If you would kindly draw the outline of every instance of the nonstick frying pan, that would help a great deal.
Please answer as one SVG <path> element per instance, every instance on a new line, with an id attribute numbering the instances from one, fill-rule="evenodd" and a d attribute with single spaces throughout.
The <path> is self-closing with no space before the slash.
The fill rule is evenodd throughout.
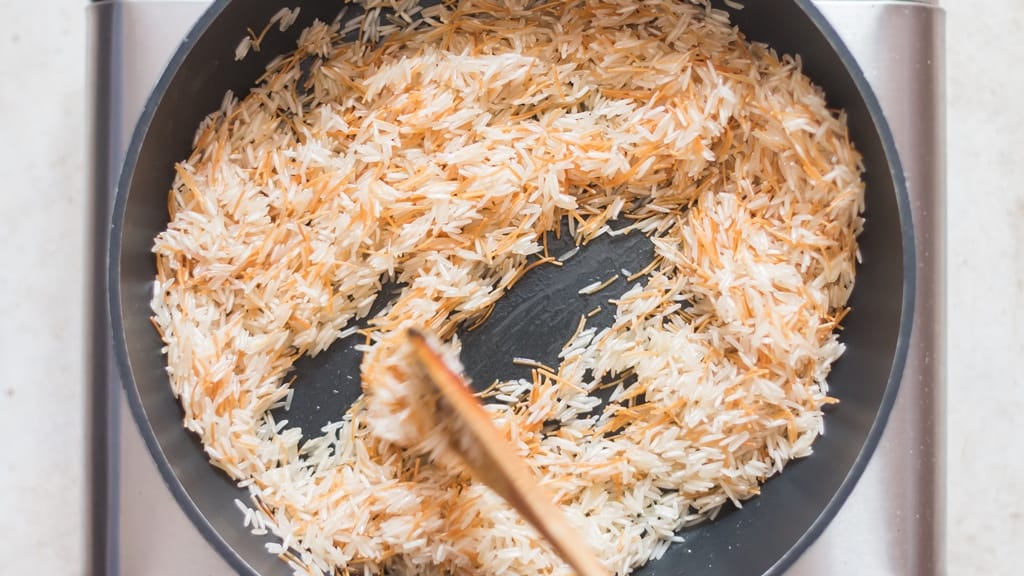
<path id="1" fill-rule="evenodd" d="M 893 139 L 876 99 L 848 50 L 810 0 L 757 0 L 731 12 L 733 21 L 750 40 L 765 42 L 781 53 L 799 54 L 805 74 L 825 90 L 830 107 L 846 110 L 852 140 L 863 155 L 867 193 L 866 225 L 859 244 L 863 256 L 841 338 L 848 348 L 830 372 L 830 393 L 842 402 L 825 417 L 826 433 L 815 442 L 813 456 L 793 462 L 740 509 L 727 508 L 715 520 L 683 531 L 684 543 L 674 544 L 664 556 L 636 573 L 654 575 L 698 574 L 739 576 L 783 573 L 823 530 L 848 496 L 876 446 L 895 398 L 903 368 L 910 331 L 914 289 L 913 232 L 907 195 Z M 151 249 L 154 237 L 168 225 L 167 196 L 176 162 L 188 155 L 196 127 L 207 114 L 217 109 L 226 91 L 245 95 L 272 58 L 293 49 L 298 33 L 315 19 L 333 20 L 343 3 L 335 1 L 304 2 L 297 23 L 284 33 L 275 30 L 264 39 L 261 51 L 236 62 L 234 49 L 249 28 L 258 30 L 282 7 L 296 4 L 277 0 L 219 0 L 210 7 L 182 43 L 148 101 L 131 142 L 117 192 L 110 245 L 108 285 L 116 354 L 132 413 L 167 485 L 196 527 L 240 574 L 269 576 L 289 573 L 286 565 L 263 549 L 266 540 L 245 530 L 233 500 L 248 497 L 228 477 L 210 465 L 198 439 L 182 427 L 182 411 L 169 386 L 160 340 L 149 321 L 155 262 Z M 508 376 L 512 356 L 552 359 L 575 326 L 573 319 L 594 306 L 584 298 L 557 298 L 616 271 L 631 259 L 647 262 L 650 246 L 642 236 L 597 239 L 561 270 L 538 268 L 511 290 L 481 329 L 465 335 L 463 361 L 475 382 L 487 384 L 500 374 Z M 340 341 L 315 358 L 302 358 L 295 367 L 302 386 L 297 388 L 288 419 L 309 433 L 341 414 L 359 394 L 358 357 L 348 341 Z"/>

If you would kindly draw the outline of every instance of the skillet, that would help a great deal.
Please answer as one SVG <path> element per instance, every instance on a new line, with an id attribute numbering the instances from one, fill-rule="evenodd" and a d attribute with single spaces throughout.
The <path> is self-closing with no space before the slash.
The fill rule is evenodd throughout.
<path id="1" fill-rule="evenodd" d="M 909 341 L 914 288 L 913 236 L 908 199 L 893 139 L 876 100 L 850 53 L 810 0 L 757 0 L 738 11 L 722 5 L 749 40 L 765 42 L 781 53 L 800 54 L 804 73 L 825 90 L 829 107 L 845 110 L 853 142 L 864 157 L 866 192 L 865 230 L 859 240 L 863 257 L 841 338 L 848 348 L 829 374 L 830 393 L 842 403 L 825 417 L 826 433 L 816 441 L 813 456 L 791 462 L 783 473 L 767 482 L 762 495 L 744 503 L 743 509 L 726 508 L 716 520 L 682 531 L 685 542 L 673 545 L 664 556 L 635 572 L 644 575 L 735 575 L 782 574 L 834 517 L 864 469 L 878 441 L 896 395 Z M 240 574 L 269 576 L 290 573 L 285 564 L 264 550 L 266 540 L 248 533 L 233 502 L 247 493 L 209 464 L 198 439 L 181 426 L 182 411 L 169 386 L 159 338 L 149 321 L 155 260 L 151 252 L 153 239 L 168 223 L 166 195 L 174 175 L 174 163 L 189 154 L 196 125 L 219 106 L 225 92 L 246 93 L 271 59 L 294 48 L 298 33 L 315 19 L 331 21 L 340 10 L 341 2 L 304 2 L 298 20 L 288 31 L 268 33 L 260 51 L 236 62 L 234 48 L 249 28 L 258 30 L 281 8 L 296 4 L 277 0 L 217 0 L 184 40 L 147 102 L 128 151 L 118 188 L 110 240 L 108 283 L 116 355 L 132 413 L 167 485 L 196 527 Z M 575 299 L 579 308 L 542 306 L 560 291 L 569 294 L 619 268 L 624 259 L 641 261 L 649 246 L 631 236 L 598 239 L 571 261 L 571 270 L 541 268 L 530 274 L 503 300 L 486 324 L 465 339 L 463 360 L 475 382 L 486 383 L 507 370 L 512 356 L 551 359 L 573 328 L 563 335 L 552 329 L 593 306 L 584 299 Z M 295 368 L 304 385 L 297 391 L 287 418 L 310 432 L 342 413 L 359 394 L 358 359 L 349 342 L 340 341 L 319 356 L 300 360 Z"/>

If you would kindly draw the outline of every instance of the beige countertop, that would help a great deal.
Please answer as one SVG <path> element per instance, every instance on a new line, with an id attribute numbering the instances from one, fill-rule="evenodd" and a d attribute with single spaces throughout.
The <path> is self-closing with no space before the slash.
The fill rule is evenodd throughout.
<path id="1" fill-rule="evenodd" d="M 85 349 L 84 304 L 86 207 L 85 3 L 81 0 L 7 1 L 0 2 L 0 102 L 4 123 L 0 172 L 5 184 L 0 199 L 0 438 L 4 438 L 0 483 L 0 555 L 4 560 L 2 574 L 83 574 L 85 514 Z M 1024 375 L 1016 362 L 1024 357 L 1024 134 L 1024 3 L 1020 0 L 947 0 L 949 165 L 948 272 L 948 561 L 950 575 L 1013 575 L 1021 572 L 1015 553 L 1024 540 L 1024 461 L 1016 455 L 1017 424 L 1024 420 Z"/>

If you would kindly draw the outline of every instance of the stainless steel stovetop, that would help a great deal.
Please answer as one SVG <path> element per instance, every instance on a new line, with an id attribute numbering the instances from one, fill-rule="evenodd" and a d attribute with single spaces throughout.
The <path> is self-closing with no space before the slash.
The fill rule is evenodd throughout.
<path id="1" fill-rule="evenodd" d="M 852 494 L 823 534 L 786 574 L 794 576 L 922 576 L 944 573 L 944 530 L 943 401 L 945 381 L 944 294 L 945 179 L 944 144 L 944 14 L 933 0 L 820 0 L 816 2 L 852 50 L 877 94 L 893 131 L 908 181 L 917 245 L 918 283 L 914 326 L 907 366 L 893 413 L 877 450 Z M 93 343 L 91 380 L 92 456 L 90 573 L 133 576 L 230 575 L 233 570 L 203 538 L 177 504 L 161 478 L 128 411 L 111 356 L 105 289 L 106 240 L 114 186 L 135 122 L 150 91 L 176 47 L 208 4 L 206 0 L 106 0 L 89 5 L 93 128 L 92 161 L 94 280 L 92 284 Z"/>

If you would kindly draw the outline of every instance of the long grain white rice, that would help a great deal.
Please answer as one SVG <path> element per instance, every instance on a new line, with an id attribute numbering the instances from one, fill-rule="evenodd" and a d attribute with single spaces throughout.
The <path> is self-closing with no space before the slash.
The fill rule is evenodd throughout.
<path id="1" fill-rule="evenodd" d="M 178 165 L 169 200 L 171 221 L 155 242 L 158 270 L 152 306 L 154 321 L 165 341 L 171 387 L 184 408 L 184 425 L 200 437 L 211 460 L 252 495 L 240 523 L 279 539 L 270 549 L 300 574 L 362 573 L 568 574 L 568 569 L 501 499 L 450 462 L 425 460 L 441 444 L 436 430 L 423 429 L 410 402 L 403 328 L 417 326 L 441 334 L 450 363 L 459 360 L 455 329 L 480 320 L 546 249 L 542 236 L 566 221 L 574 240 L 584 246 L 622 216 L 633 219 L 629 232 L 649 234 L 655 241 L 655 260 L 622 274 L 635 283 L 616 301 L 613 325 L 599 331 L 582 320 L 555 368 L 533 370 L 533 379 L 499 382 L 488 407 L 498 425 L 561 503 L 574 526 L 610 569 L 621 575 L 663 553 L 680 528 L 714 517 L 725 502 L 743 502 L 794 458 L 807 456 L 821 431 L 829 367 L 844 349 L 835 334 L 852 288 L 863 199 L 859 156 L 850 143 L 844 118 L 827 109 L 823 95 L 800 72 L 799 62 L 743 40 L 720 11 L 673 0 L 464 1 L 421 9 L 414 0 L 366 3 L 367 16 L 308 27 L 294 53 L 275 60 L 259 84 L 242 100 L 226 95 L 223 107 L 200 126 L 192 154 Z M 368 314 L 383 284 L 390 279 L 406 287 L 367 327 L 361 374 L 365 395 L 316 437 L 304 437 L 268 411 L 291 404 L 290 368 L 299 356 L 321 352 Z M 594 392 L 612 379 L 613 401 L 601 409 Z M 309 93 L 296 85 L 309 58 Z M 257 36 L 239 44 L 238 57 L 259 45 Z M 293 22 L 298 10 L 276 16 L 281 28 Z M 358 29 L 361 42 L 344 43 L 340 36 Z"/>

